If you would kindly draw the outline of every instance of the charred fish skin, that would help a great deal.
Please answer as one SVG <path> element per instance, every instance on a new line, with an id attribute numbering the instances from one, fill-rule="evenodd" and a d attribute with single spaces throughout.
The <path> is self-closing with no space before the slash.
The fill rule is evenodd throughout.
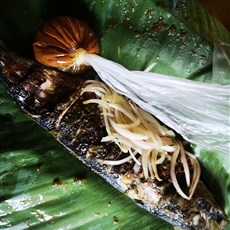
<path id="1" fill-rule="evenodd" d="M 159 173 L 162 175 L 163 181 L 159 181 L 152 179 L 145 180 L 142 175 L 134 174 L 132 168 L 132 162 L 121 165 L 112 168 L 97 161 L 97 159 L 119 159 L 123 155 L 115 144 L 111 143 L 102 143 L 100 139 L 106 135 L 106 130 L 98 107 L 94 104 L 84 104 L 83 102 L 94 95 L 86 94 L 81 95 L 81 90 L 85 85 L 88 78 L 87 74 L 76 76 L 70 75 L 57 70 L 45 67 L 34 61 L 19 57 L 15 54 L 4 50 L 0 50 L 0 65 L 1 79 L 6 86 L 7 91 L 18 104 L 20 108 L 24 111 L 34 120 L 49 131 L 57 140 L 61 144 L 75 156 L 117 189 L 129 196 L 136 204 L 170 223 L 183 229 L 224 229 L 228 221 L 224 212 L 216 203 L 204 184 L 200 181 L 191 200 L 185 200 L 176 192 L 170 181 L 168 166 L 166 165 L 159 169 Z"/>

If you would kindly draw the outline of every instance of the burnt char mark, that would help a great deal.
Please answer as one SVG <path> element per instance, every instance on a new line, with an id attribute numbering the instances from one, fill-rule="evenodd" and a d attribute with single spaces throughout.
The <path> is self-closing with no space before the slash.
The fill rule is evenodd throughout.
<path id="1" fill-rule="evenodd" d="M 36 65 L 35 62 L 32 61 L 24 58 L 19 57 L 15 54 L 11 52 L 7 51 L 5 51 L 0 48 L 0 69 L 1 69 L 4 76 L 7 81 L 13 84 L 17 84 L 19 83 L 30 74 L 33 70 L 34 65 Z"/>
<path id="2" fill-rule="evenodd" d="M 209 211 L 211 207 L 211 204 L 208 202 L 206 202 L 208 201 L 202 198 L 198 198 L 200 199 L 197 199 L 196 205 L 199 210 Z"/>
<path id="3" fill-rule="evenodd" d="M 85 155 L 89 147 L 93 145 L 100 145 L 102 137 L 106 135 L 105 128 L 101 120 L 99 108 L 94 104 L 90 104 L 86 105 L 82 103 L 87 99 L 83 96 L 78 99 L 69 109 L 64 116 L 60 122 L 60 127 L 58 137 L 59 140 L 64 143 L 70 148 L 78 155 Z M 81 146 L 81 148 L 78 147 Z"/>

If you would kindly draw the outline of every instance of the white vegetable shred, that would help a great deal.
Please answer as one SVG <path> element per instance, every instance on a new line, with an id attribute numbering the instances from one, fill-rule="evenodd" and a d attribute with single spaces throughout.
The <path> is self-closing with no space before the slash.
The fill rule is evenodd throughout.
<path id="1" fill-rule="evenodd" d="M 125 97 L 120 95 L 104 83 L 97 81 L 88 81 L 88 85 L 81 92 L 95 92 L 96 98 L 85 101 L 84 103 L 97 103 L 101 109 L 106 129 L 108 135 L 102 138 L 102 142 L 113 142 L 117 144 L 124 153 L 129 153 L 130 156 L 123 159 L 115 160 L 100 160 L 102 163 L 110 165 L 119 165 L 132 160 L 134 161 L 134 172 L 139 173 L 141 168 L 145 178 L 153 178 L 162 181 L 158 173 L 158 166 L 166 160 L 170 161 L 170 174 L 172 182 L 178 193 L 185 199 L 190 199 L 194 192 L 200 176 L 200 166 L 194 155 L 193 155 L 185 150 L 182 142 L 175 138 L 174 132 L 165 126 L 160 124 L 159 121 L 132 102 Z M 189 194 L 186 194 L 181 188 L 178 182 L 176 174 L 176 165 L 178 160 L 182 163 L 185 176 L 185 180 L 188 188 L 189 188 Z M 193 168 L 194 169 L 189 169 L 188 160 L 189 159 Z"/>

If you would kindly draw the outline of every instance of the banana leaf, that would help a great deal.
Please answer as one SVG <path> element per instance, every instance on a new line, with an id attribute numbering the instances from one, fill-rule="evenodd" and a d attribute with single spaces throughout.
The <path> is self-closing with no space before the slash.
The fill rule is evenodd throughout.
<path id="1" fill-rule="evenodd" d="M 213 59 L 213 54 L 218 53 L 230 54 L 223 47 L 229 47 L 230 39 L 230 33 L 195 0 L 174 1 L 132 0 L 105 1 L 101 0 L 68 0 L 64 1 L 46 0 L 10 0 L 6 1 L 0 0 L 0 44 L 24 56 L 33 58 L 32 44 L 39 26 L 48 18 L 59 15 L 73 16 L 87 21 L 100 37 L 102 56 L 117 62 L 131 69 L 144 70 L 153 63 L 157 63 L 151 71 L 163 73 L 194 80 L 211 82 L 215 77 L 215 81 L 229 84 L 230 71 L 228 61 L 219 63 Z M 44 130 L 32 121 L 21 111 L 17 107 L 6 93 L 4 86 L 0 83 L 0 229 L 88 229 L 92 230 L 107 229 L 154 229 L 165 230 L 174 229 L 171 225 L 165 222 L 134 205 L 129 199 L 109 185 L 66 151 Z M 194 151 L 202 165 L 202 177 L 217 200 L 230 218 L 230 183 L 229 160 L 216 153 L 194 147 Z"/>

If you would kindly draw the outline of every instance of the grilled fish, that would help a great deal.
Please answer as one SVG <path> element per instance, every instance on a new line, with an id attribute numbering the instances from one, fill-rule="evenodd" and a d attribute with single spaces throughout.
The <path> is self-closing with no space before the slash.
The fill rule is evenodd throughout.
<path id="1" fill-rule="evenodd" d="M 106 136 L 106 131 L 100 110 L 96 104 L 86 104 L 83 102 L 93 97 L 92 93 L 85 93 L 81 96 L 81 90 L 86 84 L 86 80 L 95 78 L 95 74 L 90 72 L 84 74 L 75 76 L 50 68 L 48 68 L 32 60 L 20 57 L 13 53 L 5 50 L 0 50 L 0 70 L 2 74 L 1 79 L 6 86 L 7 91 L 17 103 L 21 109 L 31 117 L 35 121 L 45 128 L 62 145 L 72 154 L 84 163 L 108 182 L 117 189 L 131 198 L 136 204 L 170 223 L 183 229 L 224 229 L 228 222 L 226 215 L 223 210 L 216 202 L 201 180 L 199 182 L 195 192 L 191 200 L 187 200 L 183 198 L 178 194 L 170 181 L 169 162 L 164 162 L 158 169 L 159 176 L 162 178 L 162 182 L 151 178 L 145 179 L 140 173 L 136 174 L 133 170 L 133 162 L 131 161 L 121 165 L 112 167 L 104 164 L 97 159 L 116 160 L 125 156 L 115 143 L 105 143 L 101 142 L 102 137 Z M 179 162 L 176 169 L 176 174 L 179 179 L 183 169 Z"/>

